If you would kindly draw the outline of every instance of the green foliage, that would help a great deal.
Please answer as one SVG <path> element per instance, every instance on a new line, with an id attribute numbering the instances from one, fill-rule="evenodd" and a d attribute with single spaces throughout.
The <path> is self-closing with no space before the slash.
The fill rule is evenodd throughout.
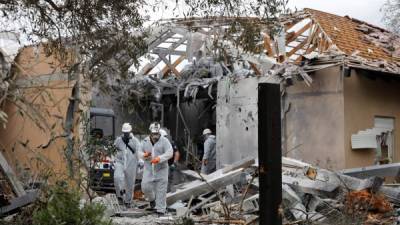
<path id="1" fill-rule="evenodd" d="M 84 205 L 83 208 L 80 208 L 80 195 L 78 191 L 69 189 L 66 185 L 62 185 L 58 184 L 47 192 L 44 197 L 45 201 L 40 203 L 39 209 L 33 213 L 33 225 L 52 225 L 56 224 L 71 225 L 107 225 L 111 224 L 111 221 L 104 219 L 104 213 L 105 209 L 102 205 L 90 203 Z"/>
<path id="2" fill-rule="evenodd" d="M 94 137 L 90 137 L 88 141 L 85 149 L 86 153 L 91 159 L 95 160 L 100 156 L 110 156 L 115 154 L 116 153 L 116 149 L 114 145 L 114 140 L 110 137 L 106 137 L 99 139 Z"/>
<path id="3" fill-rule="evenodd" d="M 42 191 L 40 197 L 37 201 L 30 205 L 21 209 L 21 211 L 10 219 L 0 219 L 0 225 L 43 225 L 112 225 L 111 220 L 104 218 L 105 207 L 103 205 L 92 203 L 87 203 L 82 206 L 80 204 L 80 192 L 65 183 L 59 183 L 51 187 L 45 186 L 42 187 Z"/>

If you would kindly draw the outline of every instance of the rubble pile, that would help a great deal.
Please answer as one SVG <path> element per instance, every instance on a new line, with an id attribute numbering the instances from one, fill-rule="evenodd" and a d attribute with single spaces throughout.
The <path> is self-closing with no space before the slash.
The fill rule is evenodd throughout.
<path id="1" fill-rule="evenodd" d="M 383 185 L 383 178 L 373 177 L 365 179 L 360 179 L 348 176 L 338 172 L 334 172 L 314 167 L 308 164 L 293 159 L 283 158 L 283 178 L 283 202 L 285 214 L 289 224 L 295 221 L 302 221 L 317 224 L 396 224 L 397 218 L 396 209 L 397 203 L 396 199 L 399 199 L 400 190 L 395 188 L 389 188 Z"/>
<path id="2" fill-rule="evenodd" d="M 288 63 L 277 64 L 273 59 L 266 57 L 255 57 L 245 56 L 246 60 L 241 58 L 236 60 L 230 64 L 226 64 L 223 62 L 214 60 L 210 57 L 203 57 L 197 62 L 189 63 L 182 69 L 180 77 L 171 76 L 164 78 L 157 76 L 146 76 L 134 79 L 129 86 L 130 94 L 134 94 L 140 97 L 144 97 L 143 93 L 152 93 L 156 99 L 160 99 L 163 94 L 170 93 L 175 93 L 182 90 L 184 98 L 196 99 L 201 89 L 205 89 L 209 98 L 214 99 L 213 93 L 213 89 L 221 78 L 228 77 L 234 82 L 249 77 L 265 77 L 270 81 L 281 83 L 290 83 L 294 80 L 303 80 L 309 87 L 312 82 L 312 78 L 306 73 L 302 67 Z M 260 74 L 255 73 L 257 70 Z"/>
<path id="3" fill-rule="evenodd" d="M 361 179 L 319 168 L 300 161 L 283 157 L 282 162 L 282 198 L 281 211 L 283 219 L 283 224 L 362 224 L 375 225 L 398 224 L 399 218 L 399 213 L 400 188 L 390 187 L 383 184 L 383 179 L 376 177 Z M 137 200 L 137 209 L 120 209 L 109 204 L 114 211 L 112 219 L 115 224 L 125 225 L 132 224 L 258 224 L 260 206 L 259 201 L 259 185 L 256 159 L 244 159 L 244 160 L 218 170 L 212 174 L 204 175 L 191 170 L 180 170 L 181 175 L 190 177 L 191 181 L 176 185 L 173 192 L 167 193 L 167 200 L 169 213 L 164 216 L 157 216 L 139 208 L 148 204 L 142 200 Z M 105 197 L 109 200 L 113 198 Z"/>

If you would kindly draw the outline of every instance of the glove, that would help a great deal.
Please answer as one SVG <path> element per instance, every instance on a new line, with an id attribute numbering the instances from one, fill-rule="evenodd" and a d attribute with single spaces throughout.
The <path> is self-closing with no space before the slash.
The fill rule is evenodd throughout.
<path id="1" fill-rule="evenodd" d="M 151 152 L 144 152 L 143 155 L 144 159 L 147 159 L 151 156 Z"/>
<path id="2" fill-rule="evenodd" d="M 176 164 L 174 162 L 170 167 L 171 171 L 174 171 L 176 168 Z"/>
<path id="3" fill-rule="evenodd" d="M 154 164 L 158 164 L 160 161 L 160 157 L 157 156 L 157 157 L 152 160 L 151 163 Z"/>

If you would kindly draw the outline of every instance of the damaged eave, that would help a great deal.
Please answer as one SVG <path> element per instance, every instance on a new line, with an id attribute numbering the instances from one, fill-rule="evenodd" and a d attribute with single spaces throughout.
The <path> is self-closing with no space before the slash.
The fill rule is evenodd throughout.
<path id="1" fill-rule="evenodd" d="M 350 68 L 352 69 L 361 70 L 367 72 L 368 72 L 369 76 L 375 76 L 385 78 L 383 77 L 389 78 L 400 79 L 400 68 L 397 68 L 398 72 L 390 71 L 387 70 L 383 68 L 379 68 L 363 65 L 358 65 L 350 63 L 345 64 Z"/>

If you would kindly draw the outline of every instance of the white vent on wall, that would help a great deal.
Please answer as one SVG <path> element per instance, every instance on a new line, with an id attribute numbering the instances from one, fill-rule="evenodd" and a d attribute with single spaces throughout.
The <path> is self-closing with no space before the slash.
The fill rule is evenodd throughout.
<path id="1" fill-rule="evenodd" d="M 374 126 L 372 129 L 362 130 L 357 133 L 352 135 L 351 138 L 352 149 L 374 149 L 378 148 L 378 144 L 379 140 L 377 138 L 383 134 L 388 132 L 390 135 L 394 128 L 394 118 L 382 117 L 375 117 L 374 120 Z"/>
<path id="2" fill-rule="evenodd" d="M 386 128 L 382 128 L 374 127 L 374 128 L 361 131 L 360 131 L 356 134 L 351 135 L 351 139 L 352 149 L 374 149 L 378 147 L 377 136 L 382 134 L 388 132 L 392 131 L 392 129 Z"/>

